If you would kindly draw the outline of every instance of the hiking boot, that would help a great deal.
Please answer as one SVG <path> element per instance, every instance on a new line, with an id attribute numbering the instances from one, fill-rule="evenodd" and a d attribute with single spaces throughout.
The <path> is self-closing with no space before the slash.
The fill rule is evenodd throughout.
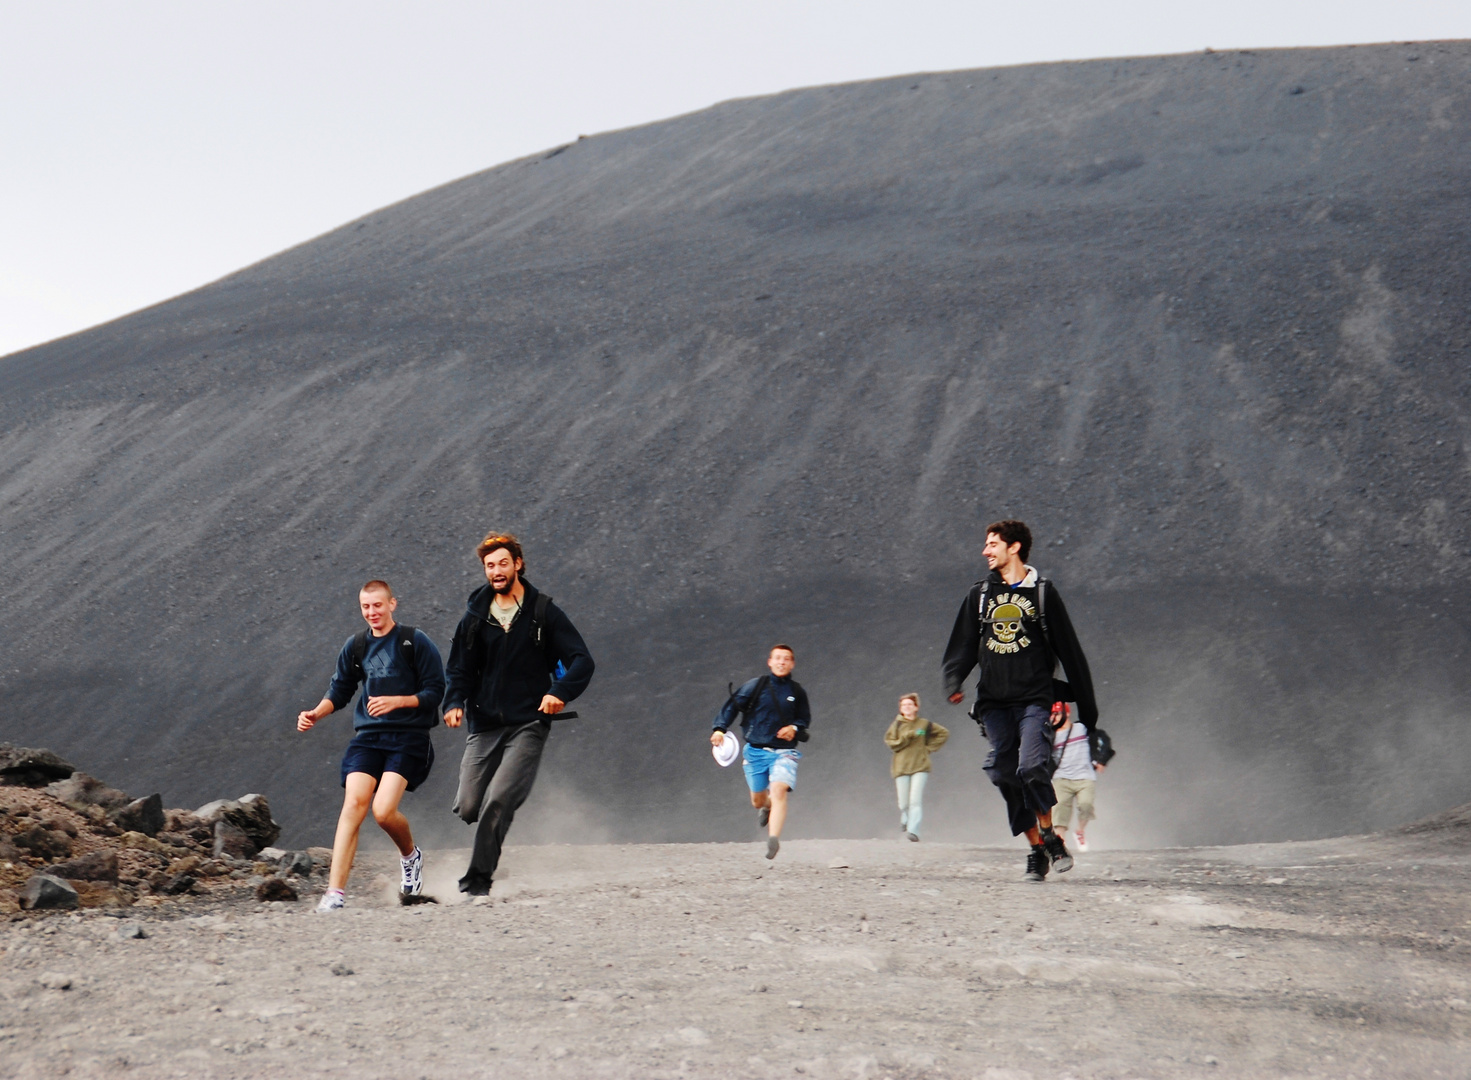
<path id="1" fill-rule="evenodd" d="M 1050 829 L 1044 830 L 1041 834 L 1046 852 L 1052 863 L 1054 869 L 1060 873 L 1068 871 L 1072 868 L 1074 861 L 1067 849 L 1063 838 Z"/>
<path id="2" fill-rule="evenodd" d="M 1028 856 L 1024 881 L 1038 883 L 1043 882 L 1050 868 L 1048 855 L 1043 845 L 1033 845 Z"/>
<path id="3" fill-rule="evenodd" d="M 421 850 L 416 846 L 413 852 L 407 857 L 401 857 L 401 880 L 400 895 L 405 896 L 418 896 L 422 890 L 422 871 L 423 859 Z"/>
<path id="4" fill-rule="evenodd" d="M 770 814 L 770 806 L 766 806 L 759 809 L 758 814 L 758 827 L 762 828 L 766 828 L 769 822 Z"/>

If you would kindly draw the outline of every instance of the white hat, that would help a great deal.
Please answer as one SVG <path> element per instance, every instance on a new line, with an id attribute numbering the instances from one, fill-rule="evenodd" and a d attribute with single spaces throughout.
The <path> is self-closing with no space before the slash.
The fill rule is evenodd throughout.
<path id="1" fill-rule="evenodd" d="M 740 754 L 740 744 L 738 738 L 728 731 L 723 733 L 723 737 L 720 745 L 712 745 L 712 753 L 717 763 L 723 767 L 727 767 L 736 761 Z"/>

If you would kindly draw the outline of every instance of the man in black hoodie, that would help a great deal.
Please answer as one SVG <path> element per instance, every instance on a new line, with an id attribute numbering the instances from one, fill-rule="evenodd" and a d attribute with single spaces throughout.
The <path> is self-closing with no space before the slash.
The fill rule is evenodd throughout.
<path id="1" fill-rule="evenodd" d="M 520 543 L 510 534 L 490 533 L 476 549 L 488 582 L 470 595 L 466 611 L 455 632 L 448 662 L 444 722 L 455 728 L 468 720 L 469 733 L 462 763 L 454 811 L 468 824 L 478 822 L 470 866 L 459 882 L 460 892 L 487 896 L 514 813 L 530 794 L 550 726 L 550 719 L 586 689 L 595 667 L 584 641 L 564 612 L 523 578 L 524 560 Z"/>
<path id="2" fill-rule="evenodd" d="M 984 552 L 991 574 L 972 587 L 960 609 L 941 665 L 947 695 L 953 704 L 963 701 L 963 680 L 978 666 L 977 703 L 972 713 L 992 745 L 985 771 L 1005 798 L 1012 835 L 1025 834 L 1031 846 L 1024 880 L 1042 882 L 1052 866 L 1062 873 L 1074 864 L 1062 838 L 1052 831 L 1051 812 L 1056 800 L 1052 782 L 1052 709 L 1055 701 L 1076 701 L 1080 719 L 1092 734 L 1096 729 L 1097 710 L 1088 666 L 1056 586 L 1026 563 L 1032 543 L 1031 531 L 1021 521 L 1005 520 L 988 526 Z M 1057 683 L 1052 675 L 1060 662 L 1068 682 Z"/>

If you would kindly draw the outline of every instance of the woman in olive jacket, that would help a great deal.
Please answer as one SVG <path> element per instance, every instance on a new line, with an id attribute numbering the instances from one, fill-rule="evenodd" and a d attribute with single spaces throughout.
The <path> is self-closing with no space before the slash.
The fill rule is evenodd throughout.
<path id="1" fill-rule="evenodd" d="M 920 701 L 918 694 L 910 693 L 899 698 L 899 713 L 884 735 L 885 742 L 894 753 L 891 774 L 895 781 L 901 820 L 901 827 L 910 841 L 918 841 L 922 812 L 922 798 L 930 767 L 930 752 L 944 744 L 949 735 L 948 730 L 939 724 L 929 722 L 918 716 Z"/>

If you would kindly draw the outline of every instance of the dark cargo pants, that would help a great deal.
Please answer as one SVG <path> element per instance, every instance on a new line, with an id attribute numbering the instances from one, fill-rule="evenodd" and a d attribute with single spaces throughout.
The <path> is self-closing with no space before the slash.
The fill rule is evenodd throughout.
<path id="1" fill-rule="evenodd" d="M 470 866 L 459 881 L 459 891 L 468 892 L 478 888 L 489 888 L 500 858 L 503 844 L 516 812 L 531 792 L 550 725 L 539 720 L 524 725 L 469 734 L 461 764 L 454 812 L 469 825 L 478 821 Z"/>
<path id="2" fill-rule="evenodd" d="M 1049 705 L 1032 705 L 985 709 L 979 717 L 992 747 L 983 768 L 1005 799 L 1008 819 L 1013 835 L 1019 835 L 1037 825 L 1037 813 L 1050 811 L 1057 800 L 1051 779 L 1054 770 L 1052 760 L 1052 731 Z"/>

